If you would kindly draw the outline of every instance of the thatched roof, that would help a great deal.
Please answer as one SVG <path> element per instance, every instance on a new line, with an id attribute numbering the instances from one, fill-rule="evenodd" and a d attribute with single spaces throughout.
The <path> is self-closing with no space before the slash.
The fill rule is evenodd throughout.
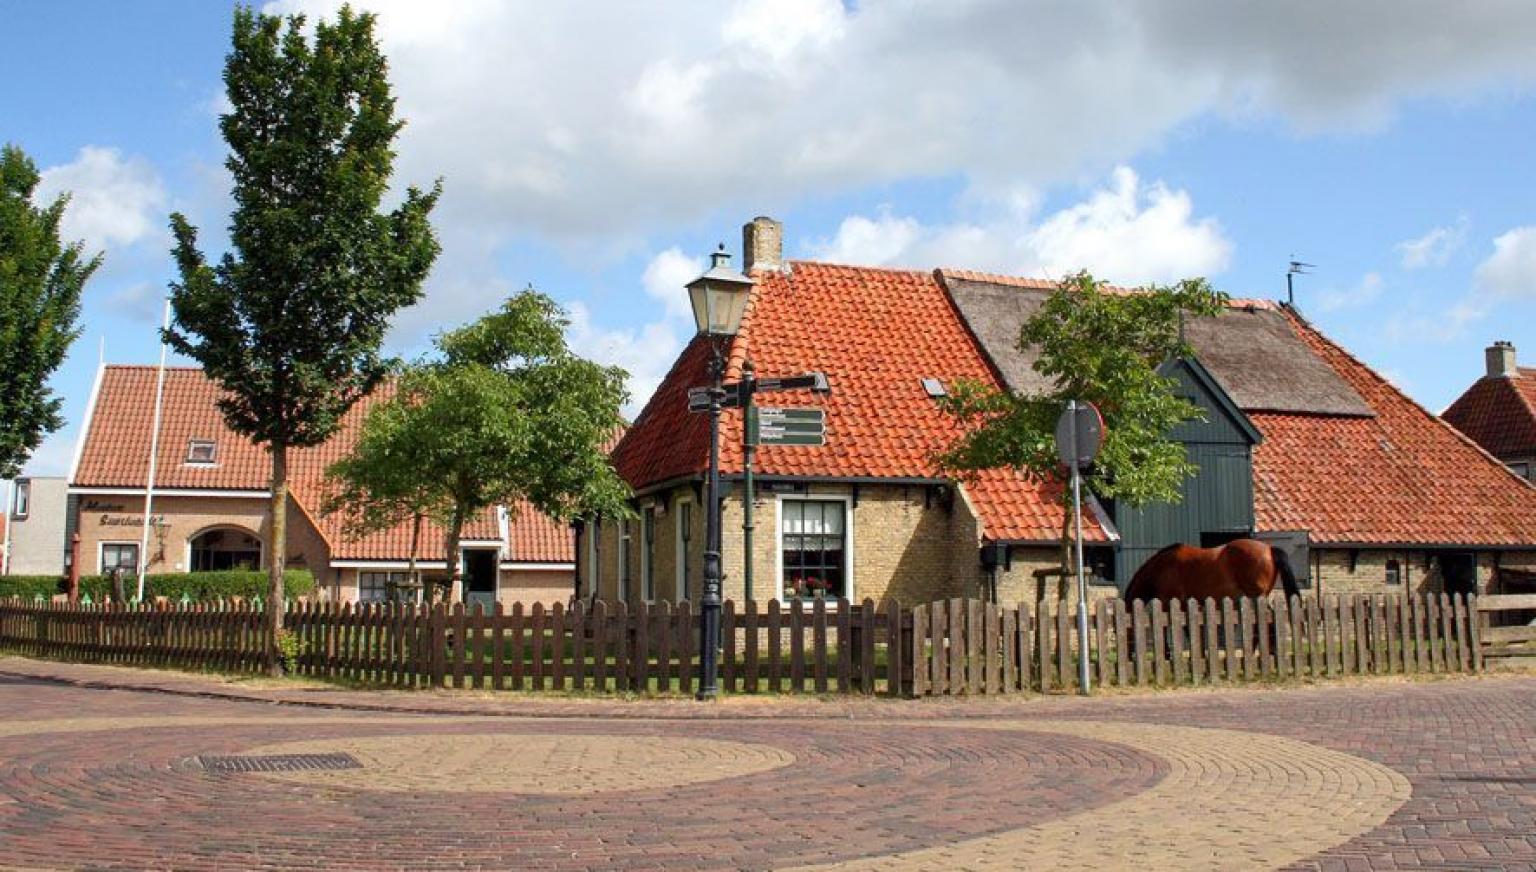
<path id="1" fill-rule="evenodd" d="M 1309 350 L 1280 311 L 1261 305 L 1237 305 L 1215 318 L 1190 320 L 1186 334 L 1197 356 L 1241 410 L 1270 411 L 1369 417 L 1374 414 L 1360 396 L 1327 364 Z M 945 284 L 960 314 L 1012 391 L 1033 394 L 1050 390 L 1052 384 L 1034 369 L 1035 352 L 1016 348 L 1021 324 L 1036 312 L 1049 291 L 1041 288 L 974 280 L 944 274 Z"/>

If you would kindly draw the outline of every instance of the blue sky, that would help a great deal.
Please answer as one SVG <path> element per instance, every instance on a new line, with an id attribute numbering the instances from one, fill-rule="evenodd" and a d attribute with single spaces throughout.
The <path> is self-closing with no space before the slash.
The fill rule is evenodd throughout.
<path id="1" fill-rule="evenodd" d="M 740 223 L 759 213 L 783 219 L 790 255 L 914 267 L 956 266 L 1049 277 L 1081 266 L 1123 283 L 1206 275 L 1232 295 L 1281 298 L 1290 256 L 1318 265 L 1298 282 L 1298 301 L 1307 316 L 1434 411 L 1481 374 L 1483 346 L 1507 338 L 1536 363 L 1536 178 L 1529 146 L 1536 138 L 1536 10 L 1516 2 L 1303 4 L 1287 7 L 1177 1 L 1152 7 L 961 0 L 925 5 L 821 0 L 608 4 L 409 3 L 373 2 L 405 119 L 397 181 L 446 185 L 437 221 L 445 248 L 423 304 L 398 317 L 391 348 L 418 354 L 433 331 L 463 322 L 530 282 L 570 306 L 578 348 L 633 370 L 637 409 L 690 330 L 682 287 L 717 240 L 738 248 Z M 0 0 L 0 138 L 23 146 L 46 171 L 47 192 L 74 191 L 68 229 L 108 258 L 86 294 L 82 337 L 55 380 L 70 421 L 32 460 L 33 474 L 65 472 L 102 346 L 108 362 L 154 362 L 159 352 L 154 330 L 170 269 L 165 215 L 183 209 L 217 246 L 229 204 L 217 127 L 230 7 L 209 2 L 22 4 Z M 270 8 L 331 14 L 332 0 L 286 0 Z"/>

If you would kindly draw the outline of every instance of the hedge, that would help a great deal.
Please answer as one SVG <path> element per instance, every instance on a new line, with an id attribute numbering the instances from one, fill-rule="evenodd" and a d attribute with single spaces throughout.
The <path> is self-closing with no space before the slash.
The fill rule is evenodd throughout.
<path id="1" fill-rule="evenodd" d="M 161 596 L 176 600 L 186 597 L 195 600 L 214 600 L 231 597 L 251 598 L 265 595 L 268 588 L 267 572 L 256 570 L 228 570 L 150 575 L 146 581 L 146 599 Z M 15 596 L 31 599 L 39 595 L 48 597 L 65 591 L 65 578 L 52 576 L 0 576 L 0 598 Z M 286 570 L 285 575 L 285 592 L 289 597 L 311 595 L 317 586 L 310 570 Z M 80 592 L 98 602 L 111 594 L 111 580 L 103 575 L 88 575 L 80 578 Z M 123 579 L 129 590 L 134 590 L 136 582 L 132 575 Z"/>

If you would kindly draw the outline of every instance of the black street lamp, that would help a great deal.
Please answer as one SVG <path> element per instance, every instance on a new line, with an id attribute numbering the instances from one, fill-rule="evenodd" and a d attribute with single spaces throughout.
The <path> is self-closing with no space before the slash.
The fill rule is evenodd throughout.
<path id="1" fill-rule="evenodd" d="M 709 341 L 713 353 L 710 371 L 710 386 L 706 389 L 710 424 L 710 451 L 707 491 L 705 545 L 703 560 L 703 592 L 700 605 L 701 654 L 698 699 L 707 700 L 717 697 L 722 576 L 719 462 L 719 427 L 721 410 L 727 397 L 723 383 L 726 346 L 740 328 L 753 280 L 729 267 L 730 256 L 722 245 L 712 256 L 711 269 L 687 285 L 698 333 Z"/>

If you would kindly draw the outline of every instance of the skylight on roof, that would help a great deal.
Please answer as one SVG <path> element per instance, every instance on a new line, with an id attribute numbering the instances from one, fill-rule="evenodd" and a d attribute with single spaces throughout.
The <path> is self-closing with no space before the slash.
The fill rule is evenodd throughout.
<path id="1" fill-rule="evenodd" d="M 216 462 L 216 444 L 214 440 L 202 439 L 189 439 L 186 458 L 186 464 L 212 464 Z"/>
<path id="2" fill-rule="evenodd" d="M 922 378 L 921 381 L 923 387 L 928 396 L 935 399 L 947 396 L 947 391 L 942 381 L 937 378 Z"/>

